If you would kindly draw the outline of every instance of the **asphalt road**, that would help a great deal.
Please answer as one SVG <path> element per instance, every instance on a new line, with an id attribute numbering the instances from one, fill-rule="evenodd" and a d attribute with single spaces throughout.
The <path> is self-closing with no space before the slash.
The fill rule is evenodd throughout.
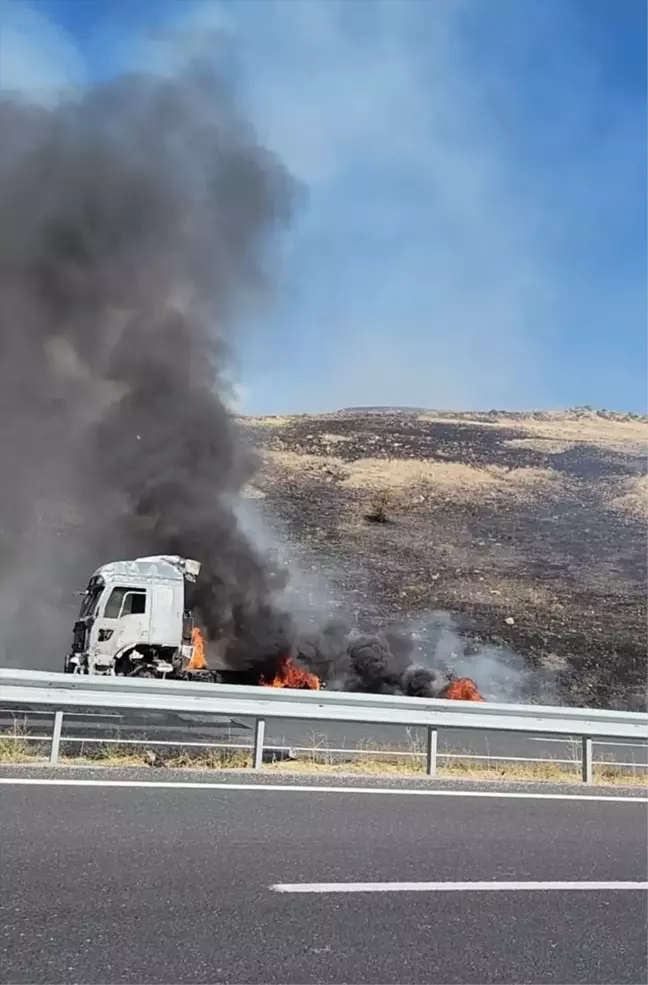
<path id="1" fill-rule="evenodd" d="M 646 882 L 646 802 L 575 795 L 513 794 L 436 785 L 360 790 L 349 786 L 294 790 L 286 783 L 183 783 L 181 776 L 155 786 L 122 773 L 122 786 L 105 785 L 105 773 L 67 771 L 73 784 L 33 785 L 33 780 L 54 774 L 24 771 L 30 785 L 16 785 L 17 772 L 4 771 L 0 789 L 2 799 L 3 981 L 9 983 L 292 983 L 620 983 L 645 983 L 648 912 L 646 888 L 564 888 L 564 882 Z M 435 883 L 421 891 L 303 892 L 303 884 L 401 882 Z M 486 892 L 464 887 L 440 892 L 437 882 L 514 882 L 517 888 Z M 518 882 L 558 882 L 560 887 L 519 888 Z M 277 892 L 274 887 L 288 884 L 299 892 Z M 96 786 L 76 785 L 90 778 Z"/>
<path id="2" fill-rule="evenodd" d="M 123 714 L 108 711 L 98 714 L 74 715 L 66 713 L 63 733 L 79 738 L 100 738 L 106 735 L 145 739 L 149 742 L 219 742 L 252 743 L 253 721 L 187 715 Z M 409 751 L 426 748 L 423 730 L 377 725 L 315 722 L 311 723 L 275 720 L 267 723 L 266 746 L 288 746 L 297 748 L 350 749 L 368 747 Z M 471 730 L 446 730 L 439 731 L 439 753 L 490 758 L 534 760 L 574 760 L 580 756 L 580 740 L 490 732 L 478 734 Z M 611 740 L 594 743 L 595 761 L 622 764 L 644 769 L 648 764 L 648 744 Z M 21 713 L 16 716 L 34 734 L 51 734 L 51 713 Z M 15 718 L 11 710 L 0 707 L 0 732 L 11 730 Z"/>

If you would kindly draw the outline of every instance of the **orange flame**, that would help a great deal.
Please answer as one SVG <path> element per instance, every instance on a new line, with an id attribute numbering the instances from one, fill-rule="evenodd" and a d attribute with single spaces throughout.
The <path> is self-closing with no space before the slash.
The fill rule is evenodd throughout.
<path id="1" fill-rule="evenodd" d="M 277 670 L 271 683 L 266 683 L 264 676 L 260 677 L 259 682 L 262 686 L 278 688 L 320 689 L 320 681 L 317 676 L 299 667 L 290 655 L 285 655 L 279 658 Z"/>
<path id="2" fill-rule="evenodd" d="M 486 700 L 480 694 L 474 682 L 469 678 L 462 678 L 454 681 L 448 686 L 442 696 L 446 699 L 483 702 Z"/>
<path id="3" fill-rule="evenodd" d="M 187 670 L 203 670 L 207 669 L 207 663 L 205 653 L 205 639 L 203 633 L 197 626 L 192 629 L 192 635 L 193 653 L 191 658 L 187 665 Z"/>

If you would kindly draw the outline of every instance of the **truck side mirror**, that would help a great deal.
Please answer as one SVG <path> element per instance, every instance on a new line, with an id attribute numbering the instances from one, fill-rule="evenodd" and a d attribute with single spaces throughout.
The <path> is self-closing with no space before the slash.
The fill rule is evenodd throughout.
<path id="1" fill-rule="evenodd" d="M 194 627 L 194 619 L 192 613 L 186 610 L 183 614 L 183 623 L 182 636 L 183 642 L 191 643 L 192 639 L 192 635 Z"/>

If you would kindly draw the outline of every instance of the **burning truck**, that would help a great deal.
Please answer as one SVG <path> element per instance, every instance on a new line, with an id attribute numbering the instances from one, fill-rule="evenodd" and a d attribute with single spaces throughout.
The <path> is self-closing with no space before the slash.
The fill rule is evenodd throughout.
<path id="1" fill-rule="evenodd" d="M 71 651 L 65 658 L 65 672 L 82 674 L 182 678 L 207 669 L 204 641 L 187 607 L 188 589 L 197 580 L 201 566 L 199 562 L 171 555 L 159 555 L 109 563 L 96 570 L 83 593 L 79 615 L 74 626 Z"/>
<path id="2" fill-rule="evenodd" d="M 278 688 L 321 689 L 331 679 L 334 687 L 351 690 L 475 701 L 484 701 L 473 681 L 412 664 L 405 636 L 394 632 L 372 637 L 349 633 L 342 624 L 333 622 L 323 630 L 317 642 L 305 639 L 259 664 L 236 669 L 208 666 L 206 638 L 192 611 L 192 592 L 201 570 L 200 562 L 175 555 L 158 555 L 105 564 L 94 572 L 83 595 L 79 615 L 74 625 L 72 647 L 65 659 L 65 673 L 143 677 L 259 685 Z"/>

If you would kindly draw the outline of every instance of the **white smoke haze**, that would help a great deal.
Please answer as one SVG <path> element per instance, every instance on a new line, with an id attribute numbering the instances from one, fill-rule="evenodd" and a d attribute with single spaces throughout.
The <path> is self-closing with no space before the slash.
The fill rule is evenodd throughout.
<path id="1" fill-rule="evenodd" d="M 539 669 L 531 668 L 522 656 L 509 648 L 474 643 L 466 633 L 462 632 L 452 614 L 442 610 L 433 610 L 412 620 L 409 625 L 422 665 L 435 669 L 444 669 L 456 678 L 469 677 L 475 682 L 485 700 L 516 703 L 527 702 L 554 704 L 559 703 L 559 692 L 556 672 L 550 668 Z"/>
<path id="2" fill-rule="evenodd" d="M 323 625 L 336 613 L 341 613 L 353 623 L 358 621 L 349 604 L 348 593 L 336 592 L 331 579 L 323 572 L 330 571 L 331 563 L 310 549 L 299 545 L 291 535 L 288 524 L 274 516 L 269 515 L 258 492 L 249 490 L 235 505 L 236 514 L 241 528 L 264 556 L 272 558 L 280 568 L 286 571 L 287 579 L 281 601 L 293 618 L 296 630 L 299 635 L 310 633 Z M 339 580 L 343 581 L 341 571 Z"/>
<path id="3" fill-rule="evenodd" d="M 273 557 L 288 574 L 285 590 L 281 598 L 282 604 L 292 616 L 301 659 L 314 669 L 324 671 L 312 649 L 322 649 L 322 628 L 331 625 L 332 638 L 325 642 L 332 664 L 324 676 L 329 689 L 344 689 L 349 686 L 349 648 L 367 639 L 357 623 L 372 623 L 366 604 L 354 608 L 349 592 L 334 589 L 333 582 L 349 584 L 349 575 L 335 569 L 335 564 L 315 550 L 299 546 L 292 540 L 288 526 L 267 515 L 262 498 L 242 499 L 235 507 L 241 527 L 264 555 Z M 531 669 L 522 656 L 510 649 L 491 645 L 476 645 L 459 627 L 451 613 L 441 610 L 431 610 L 416 617 L 403 619 L 395 628 L 412 641 L 406 664 L 410 669 L 396 687 L 408 692 L 408 676 L 413 678 L 418 668 L 433 672 L 439 691 L 449 680 L 466 677 L 474 681 L 483 697 L 488 701 L 555 704 L 560 702 L 556 673 L 549 668 Z M 361 588 L 362 572 L 358 571 L 353 574 L 357 592 L 366 598 L 369 593 Z"/>

